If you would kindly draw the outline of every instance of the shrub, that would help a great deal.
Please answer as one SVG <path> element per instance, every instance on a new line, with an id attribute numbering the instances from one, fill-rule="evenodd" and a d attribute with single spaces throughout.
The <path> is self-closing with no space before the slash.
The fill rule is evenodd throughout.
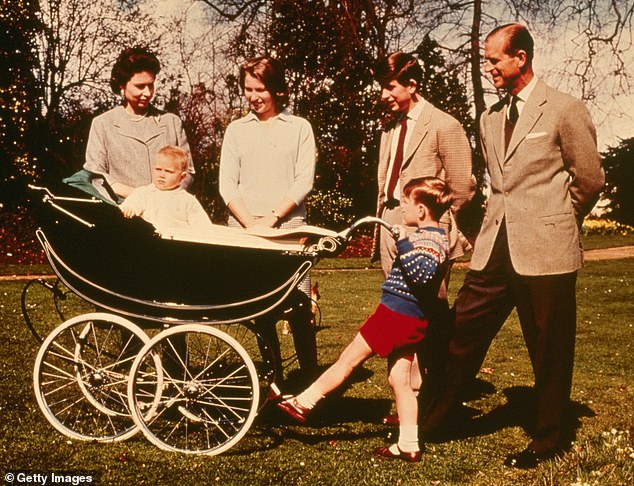
<path id="1" fill-rule="evenodd" d="M 372 250 L 373 236 L 373 226 L 363 228 L 359 229 L 343 251 L 339 256 L 339 258 L 369 258 Z"/>
<path id="2" fill-rule="evenodd" d="M 331 190 L 323 191 L 319 190 L 314 192 L 306 199 L 307 215 L 307 219 L 310 224 L 334 230 L 340 230 L 351 224 L 354 218 L 353 205 L 353 199 L 336 190 Z"/>
<path id="3" fill-rule="evenodd" d="M 607 219 L 602 219 L 586 218 L 583 223 L 582 228 L 582 232 L 583 236 L 594 235 L 615 235 L 626 236 L 630 234 L 634 234 L 634 228 L 631 226 Z"/>
<path id="4" fill-rule="evenodd" d="M 44 254 L 35 237 L 35 231 L 37 226 L 30 212 L 24 206 L 10 207 L 3 207 L 0 203 L 0 264 L 29 264 L 42 263 L 46 260 Z"/>

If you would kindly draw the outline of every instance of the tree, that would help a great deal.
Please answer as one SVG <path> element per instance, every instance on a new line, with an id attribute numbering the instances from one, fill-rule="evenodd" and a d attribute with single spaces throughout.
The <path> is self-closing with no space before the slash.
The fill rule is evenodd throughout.
<path id="1" fill-rule="evenodd" d="M 341 0 L 336 2 L 324 0 L 191 0 L 168 4 L 181 18 L 169 24 L 158 22 L 157 4 L 150 0 L 40 0 L 43 29 L 37 33 L 36 87 L 41 91 L 33 111 L 41 120 L 39 140 L 49 148 L 47 156 L 66 172 L 80 164 L 89 118 L 117 102 L 108 91 L 106 79 L 113 59 L 122 47 L 149 40 L 166 65 L 157 91 L 157 102 L 180 99 L 176 106 L 190 132 L 201 131 L 200 177 L 206 177 L 207 166 L 213 175 L 216 151 L 204 152 L 221 141 L 224 125 L 242 111 L 243 103 L 236 76 L 237 67 L 243 59 L 266 52 L 280 58 L 290 67 L 293 109 L 313 122 L 320 147 L 317 188 L 353 195 L 360 212 L 372 211 L 376 141 L 379 129 L 375 90 L 370 87 L 370 69 L 375 59 L 398 49 L 413 52 L 420 46 L 426 35 L 438 42 L 447 68 L 441 72 L 466 88 L 476 121 L 485 108 L 487 99 L 498 95 L 480 71 L 481 36 L 499 23 L 516 20 L 526 23 L 538 40 L 538 50 L 562 50 L 563 63 L 543 67 L 539 76 L 592 103 L 595 122 L 602 123 L 600 108 L 630 92 L 628 64 L 631 42 L 627 35 L 631 27 L 634 0 L 617 0 L 602 3 L 595 0 L 546 0 L 542 3 L 519 0 L 485 3 L 480 0 L 403 0 Z M 466 125 L 478 151 L 477 131 Z M 203 104 L 199 112 L 193 109 L 193 102 Z"/>
<path id="2" fill-rule="evenodd" d="M 287 65 L 295 111 L 311 120 L 317 138 L 319 154 L 317 170 L 316 189 L 349 195 L 364 212 L 373 211 L 373 200 L 375 173 L 373 155 L 368 149 L 372 144 L 376 134 L 378 113 L 376 108 L 375 95 L 368 87 L 371 82 L 371 69 L 374 63 L 374 53 L 369 41 L 369 26 L 362 20 L 364 12 L 347 9 L 348 2 L 299 2 L 292 0 L 276 1 L 271 9 L 270 50 Z"/>
<path id="3" fill-rule="evenodd" d="M 452 62 L 468 82 L 477 120 L 486 107 L 487 101 L 499 95 L 480 70 L 481 50 L 481 37 L 499 25 L 515 21 L 526 24 L 536 40 L 535 66 L 539 76 L 553 85 L 588 102 L 595 121 L 599 126 L 608 128 L 615 119 L 630 118 L 629 105 L 622 103 L 622 97 L 630 98 L 632 81 L 631 66 L 634 59 L 631 34 L 634 17 L 634 0 L 615 0 L 604 2 L 593 0 L 545 0 L 538 2 L 527 0 L 509 0 L 485 3 L 480 0 L 461 0 L 449 2 L 445 0 L 429 0 L 424 3 L 427 10 L 434 13 L 435 23 L 420 26 L 425 34 L 431 31 Z"/>
<path id="4" fill-rule="evenodd" d="M 205 9 L 195 2 L 184 2 L 178 5 L 173 5 L 169 17 L 159 20 L 158 27 L 163 34 L 161 86 L 167 80 L 169 88 L 164 108 L 180 116 L 186 131 L 196 172 L 192 190 L 216 223 L 226 221 L 227 209 L 219 193 L 218 180 L 220 152 L 224 130 L 230 121 L 241 114 L 243 99 L 236 75 L 237 65 L 235 58 L 225 55 L 229 46 L 228 19 L 214 10 Z"/>
<path id="5" fill-rule="evenodd" d="M 216 12 L 237 25 L 235 35 L 227 51 L 228 55 L 242 59 L 265 53 L 273 54 L 287 66 L 293 108 L 296 113 L 309 119 L 316 133 L 319 151 L 314 202 L 330 199 L 328 207 L 333 209 L 332 198 L 340 200 L 342 206 L 348 206 L 350 196 L 354 201 L 355 211 L 359 214 L 373 213 L 376 193 L 376 148 L 382 113 L 377 105 L 377 91 L 372 89 L 371 69 L 377 58 L 385 54 L 389 43 L 403 34 L 417 17 L 418 3 L 413 1 L 402 2 L 345 0 L 340 2 L 318 1 L 279 0 L 240 2 L 241 8 L 231 0 L 203 0 Z M 324 214 L 319 208 L 311 214 Z M 337 220 L 344 221 L 343 215 L 337 214 Z"/>
<path id="6" fill-rule="evenodd" d="M 478 126 L 473 117 L 465 85 L 461 82 L 459 72 L 450 62 L 446 60 L 438 43 L 426 35 L 416 50 L 423 70 L 423 86 L 421 92 L 424 98 L 439 108 L 447 112 L 461 122 L 473 147 L 473 171 L 478 181 L 483 181 L 485 170 L 483 157 L 478 142 Z M 484 200 L 483 191 L 477 191 L 472 201 L 461 210 L 459 216 L 459 224 L 464 233 L 476 234 L 480 226 L 483 214 L 482 208 Z"/>
<path id="7" fill-rule="evenodd" d="M 0 51 L 0 64 L 4 67 L 0 71 L 0 152 L 4 160 L 0 165 L 0 205 L 15 205 L 24 199 L 24 186 L 37 180 L 39 159 L 40 158 L 36 128 L 38 91 L 36 81 L 33 75 L 33 68 L 35 64 L 33 37 L 41 27 L 37 20 L 38 0 L 1 0 L 0 5 L 0 28 L 4 38 Z"/>
<path id="8" fill-rule="evenodd" d="M 90 118 L 97 112 L 111 106 L 113 102 L 108 82 L 111 65 L 118 54 L 124 47 L 145 43 L 147 37 L 152 38 L 154 47 L 160 45 L 160 35 L 147 36 L 153 30 L 150 18 L 140 12 L 136 2 L 120 0 L 40 0 L 40 14 L 42 29 L 37 32 L 35 38 L 37 58 L 33 71 L 40 91 L 38 100 L 40 142 L 46 151 L 47 163 L 61 174 L 67 174 L 77 169 L 83 162 L 83 150 Z"/>
<path id="9" fill-rule="evenodd" d="M 631 176 L 634 172 L 634 137 L 621 141 L 618 146 L 609 148 L 603 155 L 603 164 L 606 174 L 606 183 L 605 188 L 602 194 L 602 198 L 608 201 L 609 216 L 619 222 L 632 226 L 634 226 L 634 177 Z"/>

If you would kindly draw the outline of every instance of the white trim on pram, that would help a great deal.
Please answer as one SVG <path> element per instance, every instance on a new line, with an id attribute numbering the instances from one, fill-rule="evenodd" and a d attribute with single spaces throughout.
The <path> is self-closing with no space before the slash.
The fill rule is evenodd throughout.
<path id="1" fill-rule="evenodd" d="M 254 227 L 246 229 L 217 225 L 212 225 L 203 229 L 176 229 L 166 228 L 157 231 L 161 238 L 170 240 L 224 246 L 279 251 L 287 253 L 313 254 L 320 251 L 334 251 L 329 249 L 330 245 L 340 246 L 336 241 L 340 235 L 336 232 L 314 226 L 306 225 L 291 229 L 281 229 L 261 227 Z"/>

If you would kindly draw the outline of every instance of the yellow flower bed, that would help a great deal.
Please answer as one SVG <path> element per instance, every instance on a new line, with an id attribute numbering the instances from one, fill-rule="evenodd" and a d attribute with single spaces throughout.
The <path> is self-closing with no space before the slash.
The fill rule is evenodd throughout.
<path id="1" fill-rule="evenodd" d="M 594 219 L 588 218 L 584 220 L 582 227 L 582 233 L 584 236 L 591 235 L 618 235 L 625 236 L 634 233 L 634 228 L 628 225 L 607 219 Z"/>

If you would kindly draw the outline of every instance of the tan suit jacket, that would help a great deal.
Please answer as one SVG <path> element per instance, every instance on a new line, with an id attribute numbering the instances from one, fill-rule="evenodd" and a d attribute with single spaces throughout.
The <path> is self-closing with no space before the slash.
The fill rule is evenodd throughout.
<path id="1" fill-rule="evenodd" d="M 487 264 L 501 224 L 505 224 L 511 261 L 516 272 L 524 276 L 561 274 L 576 271 L 582 264 L 582 253 L 578 229 L 585 215 L 592 209 L 605 180 L 596 142 L 596 133 L 587 109 L 581 101 L 557 91 L 539 81 L 525 104 L 506 151 L 504 145 L 505 101 L 499 102 L 482 115 L 480 122 L 481 142 L 491 181 L 491 193 L 481 229 L 476 241 L 471 263 L 472 270 L 482 270 Z"/>
<path id="2" fill-rule="evenodd" d="M 430 103 L 424 100 L 424 107 L 415 125 L 406 148 L 399 180 L 401 189 L 411 179 L 422 177 L 438 177 L 446 182 L 454 199 L 451 209 L 441 218 L 441 224 L 448 233 L 450 246 L 450 257 L 454 259 L 462 255 L 469 246 L 465 238 L 458 230 L 455 220 L 455 212 L 473 197 L 475 186 L 475 180 L 472 175 L 472 148 L 460 123 L 450 115 L 435 107 Z M 378 185 L 377 216 L 381 217 L 386 199 L 385 188 L 390 157 L 390 149 L 395 130 L 393 128 L 381 135 L 378 171 Z M 375 238 L 375 252 L 379 239 Z"/>

